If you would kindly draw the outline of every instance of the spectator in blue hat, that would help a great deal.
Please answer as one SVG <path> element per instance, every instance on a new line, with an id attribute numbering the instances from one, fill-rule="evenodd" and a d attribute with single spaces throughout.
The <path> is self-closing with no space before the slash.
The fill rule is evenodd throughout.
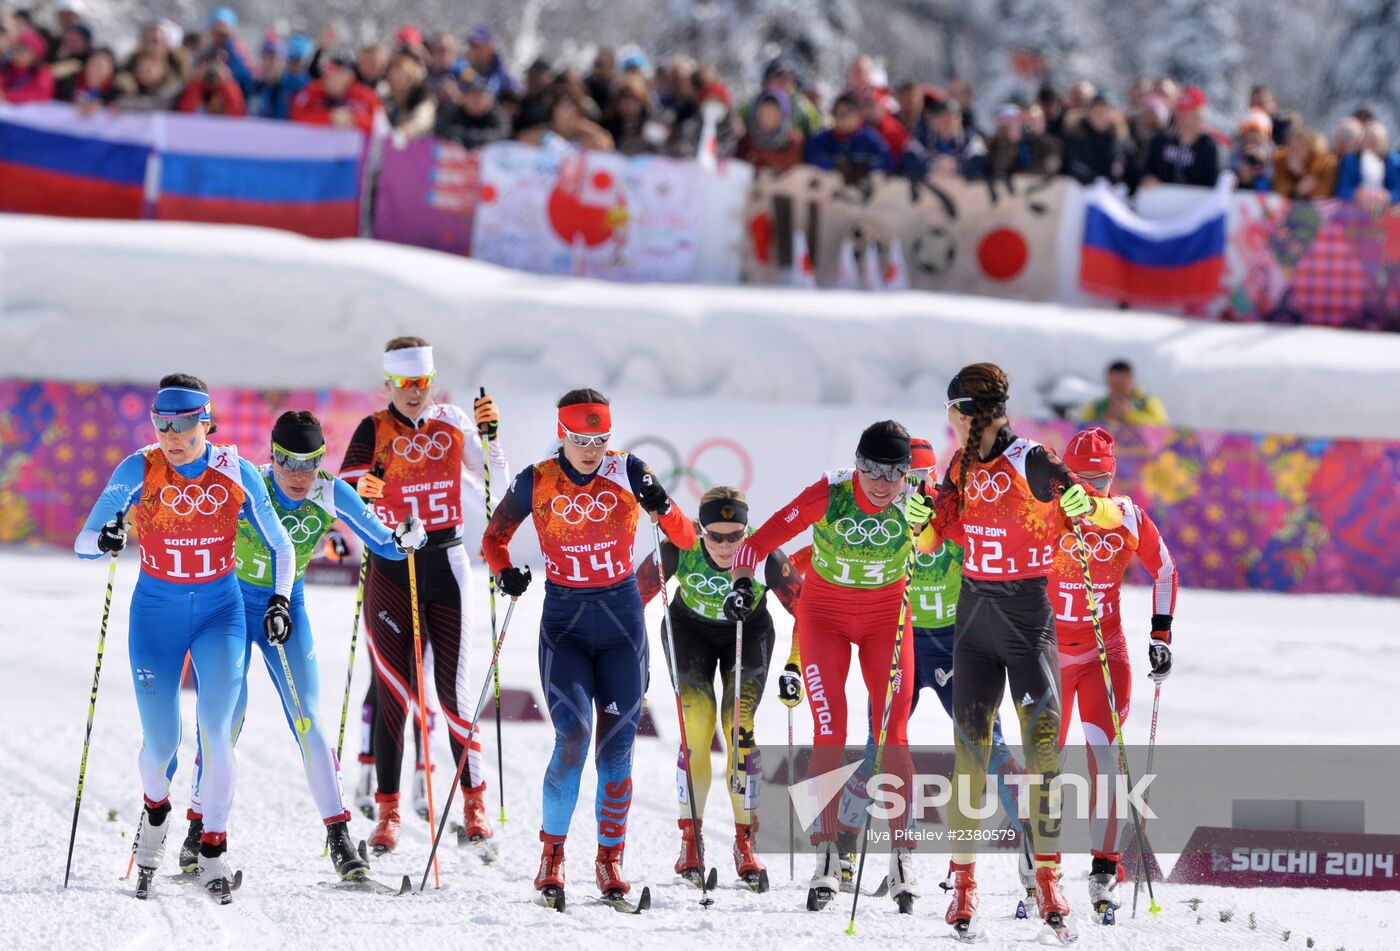
<path id="1" fill-rule="evenodd" d="M 460 78 L 454 100 L 445 107 L 438 110 L 434 135 L 472 149 L 481 147 L 493 142 L 509 138 L 512 130 L 511 120 L 500 107 L 488 81 L 468 68 Z"/>
<path id="2" fill-rule="evenodd" d="M 225 63 L 233 79 L 239 86 L 245 98 L 251 90 L 255 80 L 251 64 L 251 55 L 243 42 L 237 35 L 238 17 L 232 9 L 220 6 L 214 9 L 210 14 L 203 52 L 204 56 L 214 55 Z"/>
<path id="3" fill-rule="evenodd" d="M 260 71 L 247 98 L 248 115 L 270 119 L 285 120 L 289 118 L 292 100 L 311 78 L 304 68 L 310 53 L 310 39 L 301 35 L 294 35 L 284 44 L 273 32 L 265 38 L 260 51 Z M 295 44 L 296 57 L 291 56 Z"/>
<path id="4" fill-rule="evenodd" d="M 490 86 L 493 95 L 498 95 L 503 91 L 516 91 L 516 83 L 509 74 L 496 49 L 494 32 L 488 24 L 478 24 L 471 29 L 467 36 L 467 48 L 466 57 L 468 64 L 476 74 L 485 78 Z"/>
<path id="5" fill-rule="evenodd" d="M 800 88 L 797 80 L 795 68 L 789 59 L 777 56 L 766 64 L 763 72 L 761 92 L 778 92 L 787 100 L 790 123 L 805 140 L 823 128 L 823 118 L 820 110 Z M 749 127 L 752 109 L 757 105 L 757 97 L 741 107 L 739 118 L 745 127 Z"/>

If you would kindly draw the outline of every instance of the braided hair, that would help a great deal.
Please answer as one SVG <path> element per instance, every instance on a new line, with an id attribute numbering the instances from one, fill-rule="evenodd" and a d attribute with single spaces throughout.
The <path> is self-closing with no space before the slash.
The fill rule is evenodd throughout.
<path id="1" fill-rule="evenodd" d="M 958 472 L 958 511 L 963 510 L 965 489 L 972 458 L 980 459 L 980 443 L 986 427 L 1005 415 L 1010 380 L 1001 368 L 991 363 L 978 363 L 963 367 L 949 385 L 949 399 L 965 398 L 971 401 L 958 404 L 959 411 L 973 420 L 963 449 Z"/>

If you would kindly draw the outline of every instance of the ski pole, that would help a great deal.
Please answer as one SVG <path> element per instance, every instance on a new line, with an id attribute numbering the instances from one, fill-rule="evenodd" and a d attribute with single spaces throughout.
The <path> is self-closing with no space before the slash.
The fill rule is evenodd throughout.
<path id="1" fill-rule="evenodd" d="M 423 656 L 415 552 L 410 551 L 407 556 L 410 590 L 412 623 L 417 682 L 417 716 L 423 739 L 423 758 L 425 770 L 425 782 L 430 824 L 436 821 L 433 799 L 432 769 L 430 754 L 429 731 L 426 716 L 426 699 L 423 669 Z M 440 888 L 440 876 L 435 849 L 430 864 L 434 872 L 435 887 Z"/>
<path id="2" fill-rule="evenodd" d="M 311 725 L 310 720 L 304 714 L 301 706 L 288 659 L 285 650 L 284 645 L 279 643 L 277 648 L 282 668 L 287 681 L 291 698 L 297 714 L 294 725 L 299 737 L 305 737 L 309 732 Z"/>
<path id="3" fill-rule="evenodd" d="M 500 654 L 516 603 L 517 598 L 511 597 L 490 662 L 492 667 L 483 685 L 456 768 L 442 818 L 438 825 L 428 863 L 425 867 L 419 891 L 425 890 L 428 872 L 434 865 L 440 842 L 447 824 L 447 820 L 460 780 L 469 758 L 471 745 L 486 699 L 486 694 L 491 685 L 493 672 L 499 661 Z"/>
<path id="4" fill-rule="evenodd" d="M 680 686 L 678 665 L 676 660 L 673 628 L 670 621 L 668 598 L 664 565 L 661 553 L 662 537 L 659 520 L 654 518 L 652 523 L 654 536 L 654 555 L 661 587 L 660 592 L 664 638 L 667 649 L 667 660 L 675 697 L 681 744 L 683 770 L 686 784 L 687 799 L 701 870 L 702 907 L 709 908 L 715 900 L 709 897 L 707 882 L 707 869 L 704 856 L 704 846 L 696 804 L 687 733 Z"/>
<path id="5" fill-rule="evenodd" d="M 110 562 L 93 679 L 90 697 L 85 736 L 76 791 L 74 810 L 65 868 L 64 887 L 68 886 L 84 783 L 99 684 L 116 569 L 116 554 L 112 553 Z M 119 510 L 115 516 L 119 525 L 124 519 L 124 513 Z"/>
<path id="6" fill-rule="evenodd" d="M 1152 765 L 1154 757 L 1160 699 L 1161 686 L 1159 682 L 1155 687 L 1153 709 L 1150 729 L 1146 771 L 1148 776 L 1152 776 Z M 1134 877 L 1134 888 L 1132 914 L 1135 918 L 1138 897 L 1142 878 L 1150 875 L 1150 869 L 1140 866 Z M 1150 792 L 1150 787 L 1144 791 L 1143 798 L 1144 805 L 1147 805 Z M 1143 816 L 1143 830 L 1145 835 L 1146 816 Z"/>
<path id="7" fill-rule="evenodd" d="M 733 674 L 733 690 L 734 694 L 730 743 L 730 751 L 733 762 L 731 784 L 731 791 L 737 794 L 743 794 L 747 789 L 746 779 L 741 779 L 739 747 L 740 743 L 741 672 L 743 641 L 743 620 L 736 621 L 736 647 Z"/>
<path id="8" fill-rule="evenodd" d="M 1129 789 L 1132 783 L 1121 726 L 1113 691 L 1112 680 L 1091 576 L 1088 550 L 1078 517 L 1070 519 L 1072 529 L 1076 537 L 1078 558 L 1082 570 L 1088 608 L 1096 638 L 1097 650 L 1116 739 L 1120 769 Z M 1140 863 L 1146 868 L 1146 854 L 1139 814 L 1129 799 L 1128 806 L 1138 847 Z M 1147 877 L 1147 888 L 1150 902 L 1148 911 L 1155 916 L 1162 910 L 1156 902 L 1149 875 Z"/>
<path id="9" fill-rule="evenodd" d="M 872 776 L 877 776 L 881 771 L 891 709 L 893 702 L 901 652 L 907 621 L 910 615 L 910 588 L 915 562 L 915 541 L 912 528 L 908 533 L 910 545 L 904 568 L 904 586 L 881 723 L 873 764 Z M 845 933 L 849 935 L 855 935 L 855 919 L 864 867 L 868 850 L 871 813 L 867 805 L 861 836 L 861 848 L 849 921 Z"/>
<path id="10" fill-rule="evenodd" d="M 359 570 L 354 618 L 352 624 L 352 634 L 346 680 L 336 752 L 336 762 L 338 768 L 341 759 L 349 706 L 360 619 L 362 610 L 369 559 L 368 547 L 364 546 Z"/>
<path id="11" fill-rule="evenodd" d="M 498 787 L 500 807 L 499 822 L 503 826 L 506 822 L 504 795 L 503 747 L 502 736 L 501 709 L 501 693 L 498 667 L 493 669 L 494 703 L 498 758 Z M 490 478 L 489 440 L 484 428 L 479 431 L 482 444 L 485 518 L 488 525 L 492 516 L 492 502 Z M 488 569 L 487 573 L 493 655 L 498 642 L 496 615 L 496 589 L 494 576 Z M 480 396 L 484 398 L 486 394 L 485 387 L 480 387 Z"/>
<path id="12" fill-rule="evenodd" d="M 787 772 L 789 786 L 793 783 L 795 771 L 793 709 L 789 706 L 787 710 L 788 740 L 788 765 Z M 791 795 L 788 795 L 788 801 L 789 837 L 788 835 L 790 880 L 795 880 L 795 849 L 794 808 Z"/>

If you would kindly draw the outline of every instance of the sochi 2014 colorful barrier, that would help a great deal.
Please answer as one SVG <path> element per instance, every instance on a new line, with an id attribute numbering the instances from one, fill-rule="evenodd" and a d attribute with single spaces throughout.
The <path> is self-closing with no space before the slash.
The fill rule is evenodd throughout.
<path id="1" fill-rule="evenodd" d="M 1324 440 L 1145 427 L 1116 429 L 1119 465 L 1118 491 L 1131 495 L 1153 515 L 1171 546 L 1184 585 L 1205 588 L 1400 595 L 1400 442 Z M 148 386 L 0 381 L 0 543 L 29 542 L 68 546 L 109 473 L 125 454 L 151 441 Z M 799 488 L 791 475 L 848 463 L 830 456 L 832 415 L 773 406 L 770 413 L 783 413 L 788 431 L 777 441 L 761 407 L 725 414 L 712 400 L 687 402 L 635 401 L 627 413 L 632 434 L 618 433 L 619 448 L 632 448 L 654 465 L 688 511 L 716 478 L 743 486 L 754 500 L 779 505 Z M 382 395 L 369 391 L 268 391 L 216 388 L 212 391 L 220 441 L 236 444 L 252 460 L 265 462 L 272 420 L 286 408 L 311 409 L 324 421 L 334 468 L 358 420 L 382 406 Z M 539 435 L 548 429 L 549 400 L 503 399 L 513 425 L 507 444 L 517 465 L 541 453 Z M 1070 423 L 1017 421 L 1018 432 L 1062 448 L 1077 427 Z M 952 447 L 943 433 L 940 458 L 949 459 Z M 641 434 L 664 432 L 678 444 Z"/>

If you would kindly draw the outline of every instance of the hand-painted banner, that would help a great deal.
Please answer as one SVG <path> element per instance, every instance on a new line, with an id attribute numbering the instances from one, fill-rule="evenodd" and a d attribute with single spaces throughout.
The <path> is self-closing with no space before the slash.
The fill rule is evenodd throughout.
<path id="1" fill-rule="evenodd" d="M 434 139 L 418 139 L 400 146 L 390 142 L 384 148 L 375 197 L 373 234 L 375 238 L 463 255 L 470 255 L 473 216 L 480 192 L 480 151 L 465 149 L 456 144 Z"/>
<path id="2" fill-rule="evenodd" d="M 628 158 L 619 154 L 536 148 L 518 143 L 495 143 L 482 150 L 480 199 L 473 224 L 472 248 L 475 258 L 529 272 L 634 281 L 690 282 L 696 280 L 702 236 L 703 171 L 696 162 L 647 157 Z"/>
<path id="3" fill-rule="evenodd" d="M 1058 237 L 1067 179 L 1020 177 L 1005 182 L 921 181 L 873 175 L 856 185 L 847 185 L 840 174 L 800 166 L 780 176 L 761 176 L 754 182 L 746 215 L 750 254 L 744 277 L 751 282 L 890 290 L 907 288 L 1043 300 L 1055 300 L 1058 284 Z M 804 250 L 810 254 L 810 271 L 804 272 Z"/>
<path id="4" fill-rule="evenodd" d="M 1400 442 L 1334 440 L 1182 430 L 1166 427 L 1116 428 L 1118 474 L 1113 493 L 1130 495 L 1151 514 L 1171 549 L 1185 587 L 1400 595 Z M 112 468 L 127 454 L 153 440 L 148 413 L 150 386 L 0 381 L 0 543 L 35 542 L 68 547 Z M 665 412 L 669 435 L 691 449 L 685 453 L 643 429 L 621 440 L 664 473 L 669 488 L 685 506 L 710 484 L 729 483 L 746 487 L 752 499 L 790 499 L 793 473 L 832 464 L 830 413 L 787 413 L 783 440 L 763 439 L 758 423 L 746 428 L 759 406 L 718 434 L 701 422 L 675 429 L 674 419 L 707 419 L 714 414 L 697 401 L 694 413 Z M 338 391 L 267 391 L 215 388 L 212 393 L 219 441 L 236 444 L 247 459 L 266 461 L 272 420 L 285 409 L 310 409 L 323 420 L 334 468 L 361 417 L 382 407 L 382 394 Z M 1078 427 L 1068 422 L 1039 423 L 1017 420 L 1016 431 L 1061 450 Z M 544 432 L 552 408 L 518 432 Z M 1136 568 L 1138 583 L 1148 579 Z"/>

